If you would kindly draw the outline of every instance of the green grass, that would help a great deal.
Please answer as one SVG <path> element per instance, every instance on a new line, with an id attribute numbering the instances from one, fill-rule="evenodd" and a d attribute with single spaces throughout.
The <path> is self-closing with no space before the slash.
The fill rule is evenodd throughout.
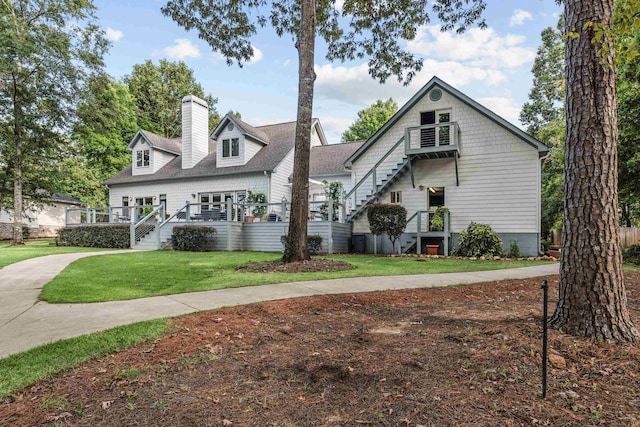
<path id="1" fill-rule="evenodd" d="M 43 256 L 57 254 L 95 251 L 104 250 L 97 248 L 55 246 L 55 239 L 40 239 L 27 241 L 24 245 L 13 245 L 9 242 L 0 242 L 0 268 L 4 267 L 11 264 L 28 259 Z"/>
<path id="2" fill-rule="evenodd" d="M 624 268 L 629 270 L 636 271 L 640 271 L 640 265 L 629 263 L 625 263 L 624 266 Z"/>
<path id="3" fill-rule="evenodd" d="M 146 341 L 157 338 L 165 332 L 169 324 L 168 319 L 159 319 L 118 327 L 101 332 L 61 341 L 37 347 L 28 351 L 16 354 L 0 360 L 0 397 L 11 395 L 24 388 L 38 381 L 49 377 L 63 371 L 77 366 L 88 359 L 118 352 Z"/>
<path id="4" fill-rule="evenodd" d="M 353 265 L 354 269 L 332 272 L 298 273 L 243 273 L 235 271 L 236 267 L 251 261 L 271 261 L 280 259 L 281 254 L 257 252 L 230 252 L 196 253 L 169 251 L 152 251 L 123 254 L 106 255 L 81 259 L 74 262 L 44 288 L 39 298 L 52 303 L 75 302 L 95 302 L 120 300 L 216 289 L 285 282 L 369 276 L 419 274 L 489 270 L 529 266 L 544 263 L 529 261 L 474 261 L 451 259 L 427 259 L 419 262 L 414 258 L 396 258 L 353 255 L 334 255 L 327 258 L 346 261 Z"/>

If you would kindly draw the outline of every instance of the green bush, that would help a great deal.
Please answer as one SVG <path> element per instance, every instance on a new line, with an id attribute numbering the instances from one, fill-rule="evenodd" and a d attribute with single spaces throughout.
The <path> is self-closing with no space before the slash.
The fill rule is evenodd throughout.
<path id="1" fill-rule="evenodd" d="M 104 225 L 81 226 L 73 227 L 66 227 L 59 230 L 55 243 L 59 246 L 75 246 L 86 247 L 109 248 L 130 248 L 130 226 L 127 224 L 106 224 Z"/>
<path id="2" fill-rule="evenodd" d="M 204 252 L 214 250 L 216 229 L 212 227 L 198 226 L 192 226 L 186 225 L 184 226 L 176 226 L 173 228 L 172 241 L 173 250 L 185 251 Z"/>
<path id="3" fill-rule="evenodd" d="M 623 258 L 625 262 L 631 263 L 635 264 L 640 265 L 640 244 L 635 244 L 623 249 Z"/>
<path id="4" fill-rule="evenodd" d="M 454 250 L 453 254 L 459 256 L 475 257 L 486 256 L 501 256 L 503 252 L 502 245 L 502 241 L 499 236 L 495 233 L 489 225 L 471 222 L 467 229 L 462 231 L 459 236 L 458 247 Z"/>
<path id="5" fill-rule="evenodd" d="M 23 239 L 29 239 L 31 235 L 31 229 L 27 226 L 22 226 L 22 235 Z"/>
<path id="6" fill-rule="evenodd" d="M 405 230 L 407 223 L 407 210 L 403 206 L 394 204 L 375 203 L 367 207 L 367 216 L 371 232 L 376 235 L 387 234 L 391 242 L 395 253 L 395 242 Z"/>
<path id="7" fill-rule="evenodd" d="M 517 240 L 513 240 L 511 243 L 508 255 L 511 258 L 516 258 L 520 257 L 521 253 L 520 252 L 520 248 Z"/>
<path id="8" fill-rule="evenodd" d="M 319 235 L 307 235 L 307 249 L 311 255 L 315 255 L 321 251 L 322 244 L 323 238 Z M 288 237 L 287 235 L 281 235 L 281 243 L 286 246 Z"/>

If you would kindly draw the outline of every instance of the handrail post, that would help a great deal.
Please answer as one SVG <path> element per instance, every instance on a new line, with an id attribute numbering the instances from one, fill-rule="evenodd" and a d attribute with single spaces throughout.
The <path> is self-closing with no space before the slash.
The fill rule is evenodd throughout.
<path id="1" fill-rule="evenodd" d="M 421 255 L 421 221 L 422 213 L 418 210 L 417 217 L 417 234 L 416 251 L 417 255 Z"/>
<path id="2" fill-rule="evenodd" d="M 328 215 L 327 219 L 331 222 L 333 221 L 333 207 L 334 207 L 333 203 L 333 199 L 330 198 L 329 200 L 328 207 Z"/>
<path id="3" fill-rule="evenodd" d="M 445 256 L 449 256 L 449 237 L 450 233 L 449 231 L 450 223 L 449 212 L 445 210 L 443 213 L 444 219 L 444 224 L 443 228 L 444 232 L 444 252 Z"/>
<path id="4" fill-rule="evenodd" d="M 185 216 L 185 222 L 191 221 L 190 220 L 190 201 L 186 201 Z"/>
<path id="5" fill-rule="evenodd" d="M 284 223 L 286 220 L 287 206 L 287 202 L 284 198 L 281 202 L 281 219 Z"/>

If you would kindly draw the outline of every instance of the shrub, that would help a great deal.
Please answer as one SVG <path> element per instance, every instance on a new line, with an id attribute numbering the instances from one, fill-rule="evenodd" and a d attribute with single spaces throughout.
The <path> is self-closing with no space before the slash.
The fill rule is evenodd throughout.
<path id="1" fill-rule="evenodd" d="M 489 225 L 471 222 L 467 229 L 462 231 L 459 238 L 458 246 L 454 251 L 454 255 L 471 257 L 490 256 L 498 256 L 502 255 L 502 241 L 499 236 L 495 233 Z"/>
<path id="2" fill-rule="evenodd" d="M 623 249 L 623 257 L 624 261 L 635 264 L 640 265 L 640 244 L 635 244 Z"/>
<path id="3" fill-rule="evenodd" d="M 315 255 L 321 251 L 322 244 L 323 238 L 319 235 L 307 235 L 307 249 L 311 255 Z M 281 235 L 281 242 L 286 248 L 288 237 L 287 235 Z"/>
<path id="4" fill-rule="evenodd" d="M 31 235 L 31 229 L 27 226 L 22 226 L 22 235 L 23 239 L 29 239 Z"/>
<path id="5" fill-rule="evenodd" d="M 261 193 L 250 193 L 247 197 L 246 202 L 250 204 L 263 204 L 267 203 L 267 199 L 265 194 Z M 251 208 L 252 210 L 252 215 L 259 218 L 266 213 L 267 206 L 255 206 Z"/>
<path id="6" fill-rule="evenodd" d="M 509 251 L 508 256 L 512 258 L 516 258 L 520 257 L 520 248 L 517 240 L 513 240 L 511 243 Z"/>
<path id="7" fill-rule="evenodd" d="M 407 223 L 407 210 L 402 205 L 391 204 L 376 203 L 368 206 L 367 211 L 367 215 L 371 232 L 376 235 L 387 234 L 392 244 L 393 250 L 395 253 L 395 242 L 405 230 Z"/>
<path id="8" fill-rule="evenodd" d="M 216 229 L 212 227 L 184 225 L 186 226 L 176 226 L 173 228 L 172 241 L 173 250 L 185 251 L 204 252 L 214 250 L 215 238 Z"/>
<path id="9" fill-rule="evenodd" d="M 106 224 L 104 225 L 81 226 L 73 227 L 66 227 L 59 230 L 56 240 L 56 244 L 60 246 L 75 246 L 86 247 L 109 248 L 130 248 L 130 225 L 126 224 Z"/>

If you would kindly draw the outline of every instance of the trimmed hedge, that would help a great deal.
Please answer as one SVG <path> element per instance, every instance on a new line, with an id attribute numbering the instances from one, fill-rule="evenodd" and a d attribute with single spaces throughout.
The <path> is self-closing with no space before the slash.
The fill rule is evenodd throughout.
<path id="1" fill-rule="evenodd" d="M 176 226 L 173 228 L 172 241 L 173 250 L 201 252 L 214 251 L 216 229 L 212 227 L 184 225 L 186 226 Z"/>
<path id="2" fill-rule="evenodd" d="M 640 244 L 635 244 L 623 249 L 623 257 L 624 261 L 633 264 L 640 265 Z"/>
<path id="3" fill-rule="evenodd" d="M 321 251 L 323 238 L 319 235 L 307 235 L 307 249 L 311 255 L 316 255 Z M 286 246 L 288 237 L 287 235 L 281 235 L 281 243 Z"/>
<path id="4" fill-rule="evenodd" d="M 55 243 L 59 246 L 74 246 L 85 247 L 108 248 L 130 248 L 130 225 L 126 224 L 106 224 L 104 225 L 66 227 L 59 230 Z"/>
<path id="5" fill-rule="evenodd" d="M 503 252 L 502 241 L 497 234 L 489 225 L 471 222 L 467 229 L 462 231 L 460 234 L 458 243 L 459 245 L 453 252 L 454 255 L 469 257 L 494 256 L 501 256 Z"/>

